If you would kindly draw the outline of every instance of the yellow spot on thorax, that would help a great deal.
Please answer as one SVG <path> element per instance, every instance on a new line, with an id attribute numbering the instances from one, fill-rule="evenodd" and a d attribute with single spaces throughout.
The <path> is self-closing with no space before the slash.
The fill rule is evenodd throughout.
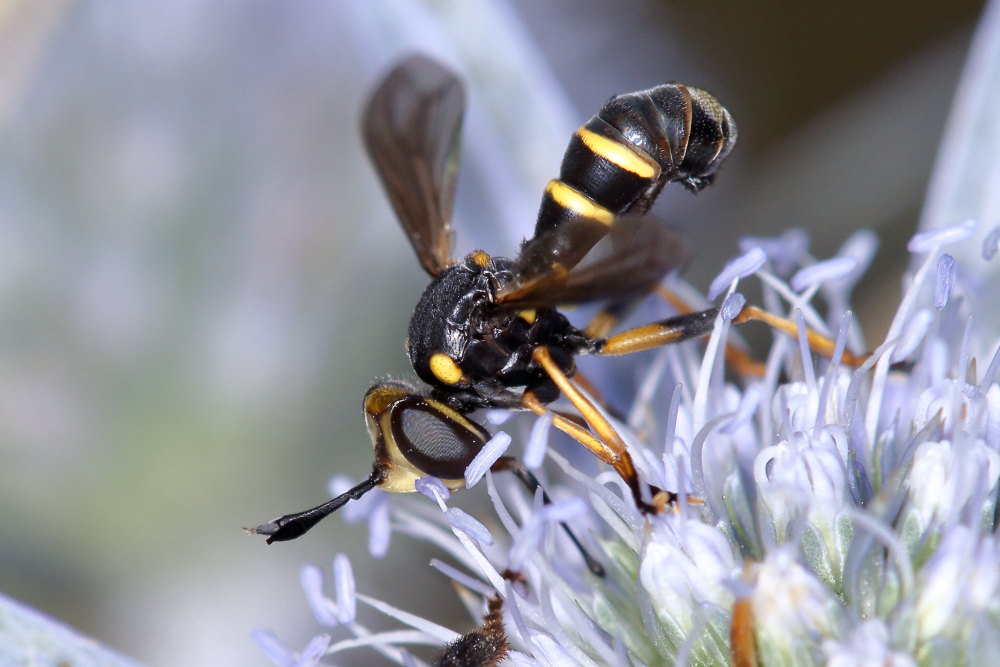
<path id="1" fill-rule="evenodd" d="M 519 317 L 529 324 L 533 324 L 536 318 L 537 314 L 536 309 L 524 309 L 518 312 L 518 317 Z"/>
<path id="2" fill-rule="evenodd" d="M 468 258 L 475 264 L 481 268 L 488 268 L 491 261 L 489 254 L 482 250 L 476 250 L 469 254 Z"/>
<path id="3" fill-rule="evenodd" d="M 432 354 L 429 361 L 429 367 L 435 378 L 446 384 L 450 385 L 457 384 L 463 378 L 463 373 L 456 361 L 446 354 L 441 352 Z"/>
<path id="4" fill-rule="evenodd" d="M 659 165 L 649 157 L 639 153 L 630 145 L 614 140 L 591 131 L 585 127 L 581 127 L 576 133 L 587 147 L 594 153 L 622 169 L 644 179 L 655 180 L 659 175 Z"/>
<path id="5" fill-rule="evenodd" d="M 551 180 L 546 187 L 546 193 L 559 205 L 581 216 L 588 217 L 610 226 L 614 223 L 616 216 L 608 209 L 596 203 L 584 194 L 559 180 Z"/>

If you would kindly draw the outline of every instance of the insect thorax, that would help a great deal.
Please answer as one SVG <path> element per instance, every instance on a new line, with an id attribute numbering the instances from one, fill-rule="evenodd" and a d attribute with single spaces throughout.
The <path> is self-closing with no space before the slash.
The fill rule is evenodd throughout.
<path id="1" fill-rule="evenodd" d="M 432 281 L 421 297 L 411 318 L 408 336 L 408 355 L 419 377 L 433 387 L 432 396 L 462 411 L 483 407 L 517 407 L 525 390 L 533 391 L 544 402 L 554 400 L 559 394 L 548 376 L 531 358 L 533 348 L 547 344 L 565 373 L 572 374 L 574 368 L 572 356 L 584 346 L 585 336 L 554 308 L 518 309 L 497 301 L 498 292 L 513 279 L 511 259 L 490 256 L 478 251 L 443 272 Z"/>

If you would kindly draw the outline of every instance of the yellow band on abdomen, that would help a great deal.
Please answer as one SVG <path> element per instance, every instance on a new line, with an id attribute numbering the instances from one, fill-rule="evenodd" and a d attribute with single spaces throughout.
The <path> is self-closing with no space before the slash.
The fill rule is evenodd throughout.
<path id="1" fill-rule="evenodd" d="M 581 127 L 575 133 L 592 152 L 624 170 L 644 179 L 654 180 L 658 177 L 659 165 L 650 159 L 645 158 L 629 146 L 589 130 L 585 127 Z"/>
<path id="2" fill-rule="evenodd" d="M 582 193 L 559 180 L 551 180 L 546 187 L 546 192 L 556 204 L 581 216 L 588 217 L 610 226 L 614 223 L 616 216 L 608 209 L 598 204 Z"/>

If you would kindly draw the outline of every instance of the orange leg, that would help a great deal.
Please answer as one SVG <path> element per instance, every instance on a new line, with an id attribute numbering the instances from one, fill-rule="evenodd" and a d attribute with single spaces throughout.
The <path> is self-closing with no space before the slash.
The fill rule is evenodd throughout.
<path id="1" fill-rule="evenodd" d="M 725 350 L 725 360 L 728 366 L 741 376 L 763 377 L 766 368 L 765 364 L 756 360 L 745 350 L 731 342 L 727 342 Z M 655 288 L 657 294 L 667 302 L 682 315 L 695 312 L 691 306 L 671 290 L 661 285 Z"/>
<path id="2" fill-rule="evenodd" d="M 553 425 L 569 435 L 585 446 L 597 457 L 614 468 L 630 488 L 637 504 L 644 512 L 656 512 L 676 500 L 676 494 L 657 490 L 652 505 L 642 500 L 640 481 L 632 459 L 623 440 L 616 430 L 590 400 L 562 371 L 554 361 L 548 349 L 542 345 L 534 350 L 533 359 L 541 365 L 563 394 L 577 409 L 593 430 L 592 432 L 557 414 L 553 413 Z M 522 400 L 523 406 L 540 415 L 549 411 L 529 392 Z"/>
<path id="3" fill-rule="evenodd" d="M 718 308 L 713 308 L 698 312 L 687 313 L 625 331 L 606 338 L 598 348 L 598 353 L 604 355 L 616 355 L 629 354 L 708 335 L 713 330 Z M 798 325 L 791 320 L 773 314 L 753 306 L 745 306 L 732 321 L 738 325 L 753 321 L 763 322 L 774 329 L 793 337 L 798 337 Z M 809 349 L 824 356 L 831 357 L 836 347 L 836 342 L 807 328 L 806 333 Z M 727 359 L 735 359 L 736 370 L 746 369 L 756 374 L 762 372 L 763 366 L 744 353 L 727 346 Z M 857 367 L 866 361 L 870 355 L 858 355 L 845 351 L 842 358 L 843 363 Z"/>
<path id="4" fill-rule="evenodd" d="M 735 667 L 756 667 L 757 663 L 752 623 L 752 609 L 750 600 L 746 598 L 737 598 L 734 603 L 732 613 L 730 633 L 730 644 L 731 664 Z"/>
<path id="5" fill-rule="evenodd" d="M 786 318 L 780 317 L 754 306 L 745 306 L 733 320 L 734 324 L 741 324 L 751 321 L 759 321 L 794 338 L 798 337 L 798 324 Z M 833 355 L 836 345 L 835 341 L 812 330 L 806 329 L 807 342 L 812 351 L 829 358 Z M 842 357 L 843 363 L 855 367 L 861 366 L 870 357 L 870 353 L 859 356 L 845 350 Z"/>

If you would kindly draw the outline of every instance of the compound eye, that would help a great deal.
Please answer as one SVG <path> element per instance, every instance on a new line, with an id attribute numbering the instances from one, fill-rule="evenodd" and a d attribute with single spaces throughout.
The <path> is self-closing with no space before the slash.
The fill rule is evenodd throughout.
<path id="1" fill-rule="evenodd" d="M 393 404 L 389 418 L 389 429 L 396 446 L 411 465 L 422 473 L 442 479 L 461 479 L 467 467 L 486 442 L 485 431 L 446 406 L 435 401 L 418 397 L 408 397 Z"/>

